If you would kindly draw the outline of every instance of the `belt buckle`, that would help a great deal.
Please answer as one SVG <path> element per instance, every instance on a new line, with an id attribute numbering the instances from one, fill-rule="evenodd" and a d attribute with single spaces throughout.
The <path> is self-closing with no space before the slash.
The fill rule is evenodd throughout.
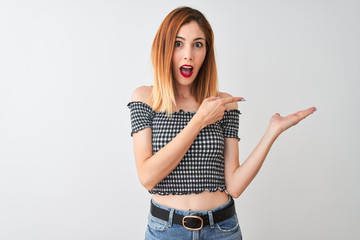
<path id="1" fill-rule="evenodd" d="M 194 231 L 198 231 L 202 229 L 204 224 L 203 219 L 199 216 L 184 216 L 182 220 L 182 224 L 185 229 Z M 186 219 L 188 218 L 192 219 L 196 219 L 200 220 L 201 226 L 197 228 L 191 228 L 186 226 L 185 223 L 186 225 Z"/>

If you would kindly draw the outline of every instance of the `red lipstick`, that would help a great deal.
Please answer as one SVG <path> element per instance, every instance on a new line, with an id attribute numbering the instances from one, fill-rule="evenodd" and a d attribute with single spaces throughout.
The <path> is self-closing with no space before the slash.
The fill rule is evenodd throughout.
<path id="1" fill-rule="evenodd" d="M 183 77 L 188 78 L 192 76 L 194 67 L 190 65 L 182 65 L 180 68 L 180 73 Z"/>

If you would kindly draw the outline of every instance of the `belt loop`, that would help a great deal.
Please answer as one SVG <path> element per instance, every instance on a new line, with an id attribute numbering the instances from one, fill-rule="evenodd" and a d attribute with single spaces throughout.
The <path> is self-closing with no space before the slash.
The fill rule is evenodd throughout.
<path id="1" fill-rule="evenodd" d="M 208 211 L 209 223 L 210 227 L 213 228 L 214 228 L 214 222 L 213 215 L 212 211 Z"/>
<path id="2" fill-rule="evenodd" d="M 174 213 L 174 209 L 171 209 L 169 213 L 168 223 L 168 227 L 172 227 L 173 217 Z"/>

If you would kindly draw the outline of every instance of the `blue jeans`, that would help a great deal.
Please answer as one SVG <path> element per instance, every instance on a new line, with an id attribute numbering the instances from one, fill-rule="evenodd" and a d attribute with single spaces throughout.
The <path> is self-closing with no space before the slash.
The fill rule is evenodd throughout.
<path id="1" fill-rule="evenodd" d="M 212 239 L 216 240 L 220 239 L 225 240 L 242 240 L 242 236 L 236 213 L 232 217 L 220 222 L 214 224 L 212 220 L 212 213 L 218 211 L 227 207 L 230 203 L 231 199 L 229 195 L 229 200 L 225 204 L 218 207 L 214 209 L 207 211 L 187 211 L 172 209 L 164 206 L 157 203 L 152 200 L 153 204 L 159 207 L 170 211 L 169 217 L 169 221 L 165 221 L 161 219 L 157 218 L 153 216 L 149 212 L 147 229 L 145 235 L 145 240 L 174 240 L 178 239 L 185 240 L 208 240 Z M 174 212 L 178 214 L 185 215 L 194 215 L 198 216 L 209 215 L 210 225 L 205 226 L 201 230 L 197 231 L 189 230 L 185 229 L 182 225 L 174 224 L 172 222 L 172 218 Z"/>

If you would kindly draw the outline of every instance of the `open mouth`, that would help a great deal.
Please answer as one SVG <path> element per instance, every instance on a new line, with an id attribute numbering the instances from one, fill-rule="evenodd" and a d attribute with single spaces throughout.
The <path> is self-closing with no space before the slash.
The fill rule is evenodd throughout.
<path id="1" fill-rule="evenodd" d="M 189 65 L 184 65 L 180 67 L 180 72 L 182 76 L 186 78 L 191 77 L 191 76 L 193 73 L 193 66 Z"/>

